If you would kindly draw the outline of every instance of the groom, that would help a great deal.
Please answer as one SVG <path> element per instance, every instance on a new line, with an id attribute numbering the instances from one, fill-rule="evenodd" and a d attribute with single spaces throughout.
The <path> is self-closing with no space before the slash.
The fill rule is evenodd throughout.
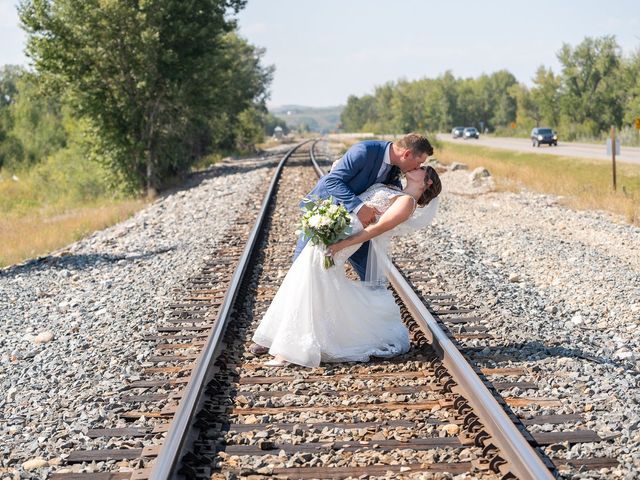
<path id="1" fill-rule="evenodd" d="M 364 204 L 357 196 L 375 183 L 393 184 L 400 187 L 399 174 L 419 168 L 434 151 L 427 137 L 414 133 L 409 133 L 396 143 L 385 141 L 364 141 L 352 146 L 335 165 L 330 173 L 320 178 L 313 190 L 308 195 L 323 198 L 333 197 L 337 203 L 343 204 L 349 212 L 355 212 L 364 228 L 375 221 L 375 217 L 380 213 L 374 208 Z M 349 259 L 362 281 L 365 276 L 369 242 L 366 242 Z M 250 348 L 251 352 L 257 355 L 268 353 L 269 348 L 253 343 Z M 300 237 L 295 249 L 294 260 L 302 251 L 308 241 Z"/>
<path id="2" fill-rule="evenodd" d="M 336 164 L 329 174 L 322 177 L 307 197 L 314 196 L 322 198 L 333 197 L 337 203 L 344 205 L 349 212 L 354 212 L 364 227 L 375 221 L 375 217 L 379 214 L 374 208 L 364 204 L 357 196 L 376 183 L 393 184 L 400 187 L 399 174 L 419 168 L 434 151 L 427 137 L 414 133 L 406 135 L 396 143 L 385 141 L 364 141 L 352 146 Z M 362 281 L 365 277 L 369 242 L 365 242 L 350 258 L 350 261 Z M 300 254 L 308 240 L 300 236 L 295 250 L 294 259 Z"/>

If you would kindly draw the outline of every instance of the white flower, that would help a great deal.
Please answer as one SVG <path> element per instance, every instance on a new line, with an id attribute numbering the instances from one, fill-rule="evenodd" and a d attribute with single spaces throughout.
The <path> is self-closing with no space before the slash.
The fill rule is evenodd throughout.
<path id="1" fill-rule="evenodd" d="M 328 211 L 330 215 L 331 214 L 332 215 L 337 213 L 339 209 L 339 206 L 335 204 L 333 204 L 329 207 Z"/>
<path id="2" fill-rule="evenodd" d="M 331 218 L 327 217 L 322 217 L 321 221 L 320 222 L 320 226 L 327 226 L 332 224 L 333 222 Z"/>
<path id="3" fill-rule="evenodd" d="M 321 223 L 323 219 L 324 218 L 320 215 L 318 214 L 314 214 L 308 221 L 309 225 L 313 228 L 317 228 Z"/>

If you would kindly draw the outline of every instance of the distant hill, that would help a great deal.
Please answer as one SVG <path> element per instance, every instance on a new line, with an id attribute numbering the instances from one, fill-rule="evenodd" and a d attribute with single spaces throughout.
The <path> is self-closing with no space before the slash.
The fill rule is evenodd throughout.
<path id="1" fill-rule="evenodd" d="M 312 107 L 296 105 L 283 105 L 285 106 L 274 107 L 269 109 L 270 113 L 284 120 L 290 129 L 297 129 L 303 124 L 307 125 L 310 131 L 322 133 L 330 133 L 336 131 L 340 123 L 340 116 L 344 106 L 324 107 Z"/>

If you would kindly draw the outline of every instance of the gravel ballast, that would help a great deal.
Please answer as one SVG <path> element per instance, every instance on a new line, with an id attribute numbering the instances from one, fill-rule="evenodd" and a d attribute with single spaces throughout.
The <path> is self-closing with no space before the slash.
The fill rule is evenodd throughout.
<path id="1" fill-rule="evenodd" d="M 189 186 L 161 198 L 128 220 L 71 245 L 63 253 L 2 270 L 0 277 L 0 389 L 4 393 L 0 398 L 0 475 L 44 478 L 60 461 L 60 456 L 72 450 L 90 447 L 117 448 L 121 445 L 86 438 L 87 428 L 117 427 L 117 413 L 110 409 L 126 382 L 139 379 L 142 363 L 153 351 L 153 343 L 141 340 L 144 333 L 151 333 L 169 311 L 167 306 L 180 295 L 180 287 L 187 278 L 197 272 L 243 208 L 258 209 L 275 164 L 272 160 L 235 162 L 214 167 L 205 173 L 192 175 Z M 129 441 L 128 447 L 141 446 L 135 441 Z"/>
<path id="2" fill-rule="evenodd" d="M 542 413 L 581 413 L 585 421 L 576 428 L 594 429 L 606 442 L 556 446 L 546 453 L 557 458 L 609 456 L 620 460 L 617 468 L 567 474 L 572 478 L 602 478 L 633 479 L 640 476 L 640 229 L 606 213 L 566 209 L 556 197 L 524 191 L 519 193 L 494 192 L 491 176 L 460 169 L 442 174 L 444 188 L 438 218 L 432 227 L 395 243 L 394 254 L 409 254 L 437 279 L 438 284 L 462 303 L 475 306 L 490 328 L 494 339 L 476 341 L 486 347 L 474 359 L 480 363 L 498 354 L 500 367 L 509 364 L 528 367 L 529 374 L 519 380 L 536 382 L 538 391 L 505 391 L 505 395 L 561 399 L 562 406 Z M 239 208 L 256 206 L 275 163 L 262 161 L 219 166 L 193 178 L 193 186 L 163 197 L 130 219 L 69 246 L 64 255 L 50 257 L 0 271 L 0 438 L 0 475 L 45 478 L 60 461 L 61 454 L 84 447 L 117 448 L 121 445 L 87 438 L 86 428 L 119 426 L 113 402 L 125 382 L 139 379 L 142 362 L 153 353 L 153 345 L 141 339 L 163 320 L 186 278 L 197 272 L 239 213 Z M 142 446 L 133 439 L 127 446 Z"/>
<path id="3" fill-rule="evenodd" d="M 564 207 L 558 197 L 523 191 L 519 193 L 494 192 L 491 177 L 472 182 L 472 171 L 456 170 L 442 174 L 444 189 L 436 222 L 428 229 L 401 240 L 394 247 L 395 254 L 414 257 L 435 278 L 434 283 L 453 294 L 460 303 L 476 307 L 495 339 L 471 341 L 468 345 L 487 346 L 473 357 L 476 362 L 495 365 L 491 357 L 503 358 L 497 365 L 525 366 L 532 374 L 517 380 L 535 381 L 540 390 L 504 391 L 503 395 L 561 399 L 562 407 L 537 413 L 582 413 L 585 420 L 583 424 L 566 426 L 567 430 L 582 428 L 594 429 L 607 442 L 557 445 L 547 453 L 558 458 L 577 458 L 603 456 L 617 458 L 620 467 L 580 473 L 568 472 L 570 478 L 617 478 L 632 479 L 640 477 L 640 230 L 607 213 L 591 211 L 574 211 Z M 549 430 L 562 428 L 547 426 Z"/>

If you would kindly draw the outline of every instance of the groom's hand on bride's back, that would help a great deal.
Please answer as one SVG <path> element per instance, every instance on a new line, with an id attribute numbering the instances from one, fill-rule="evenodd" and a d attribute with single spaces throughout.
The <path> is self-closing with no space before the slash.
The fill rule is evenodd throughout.
<path id="1" fill-rule="evenodd" d="M 376 221 L 376 215 L 380 215 L 380 212 L 376 209 L 365 204 L 358 211 L 356 215 L 364 227 L 366 227 L 370 224 Z"/>

